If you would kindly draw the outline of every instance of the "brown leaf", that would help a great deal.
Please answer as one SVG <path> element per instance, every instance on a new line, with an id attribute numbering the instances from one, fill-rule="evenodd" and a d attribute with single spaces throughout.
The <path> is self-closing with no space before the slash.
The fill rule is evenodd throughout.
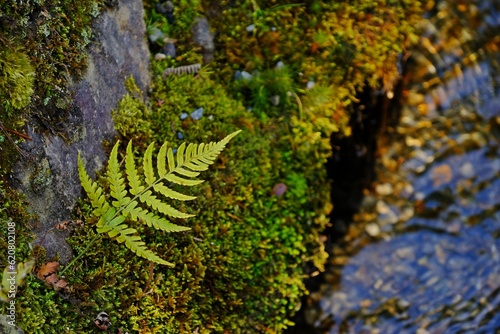
<path id="1" fill-rule="evenodd" d="M 53 286 L 55 289 L 56 290 L 62 289 L 65 290 L 68 288 L 68 284 L 65 280 L 61 279 L 59 280 L 53 284 Z"/>
<path id="2" fill-rule="evenodd" d="M 46 280 L 46 278 L 53 274 L 55 274 L 59 268 L 60 267 L 59 262 L 49 262 L 42 265 L 42 266 L 38 272 L 37 275 L 38 278 L 42 280 Z"/>
<path id="3" fill-rule="evenodd" d="M 56 291 L 61 290 L 68 291 L 69 289 L 68 283 L 64 280 L 59 278 L 56 273 L 60 266 L 58 262 L 48 262 L 43 265 L 37 273 L 37 277 L 42 280 L 48 285 L 53 287 Z"/>

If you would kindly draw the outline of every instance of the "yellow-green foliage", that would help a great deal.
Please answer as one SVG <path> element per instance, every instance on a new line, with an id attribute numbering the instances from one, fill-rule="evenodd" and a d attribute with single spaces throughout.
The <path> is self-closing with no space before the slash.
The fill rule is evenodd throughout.
<path id="1" fill-rule="evenodd" d="M 217 73 L 223 83 L 230 81 L 235 70 L 245 70 L 251 73 L 255 70 L 264 71 L 274 67 L 278 61 L 283 61 L 292 73 L 301 73 L 294 78 L 297 96 L 303 104 L 296 107 L 302 113 L 291 120 L 296 135 L 294 139 L 296 147 L 309 146 L 322 141 L 319 146 L 308 153 L 332 151 L 328 142 L 332 131 L 350 132 L 346 127 L 351 103 L 356 101 L 355 95 L 367 84 L 373 88 L 391 90 L 399 74 L 397 68 L 398 58 L 415 37 L 414 30 L 421 13 L 419 1 L 398 1 L 375 0 L 339 1 L 312 1 L 304 3 L 291 3 L 287 0 L 255 1 L 245 1 L 239 6 L 231 6 L 231 0 L 221 2 L 222 13 L 213 15 L 210 22 L 218 33 L 219 46 L 215 60 L 220 64 L 230 64 Z M 305 89 L 308 80 L 323 88 L 310 91 Z M 318 94 L 326 96 L 320 99 L 313 96 Z"/>
<path id="2" fill-rule="evenodd" d="M 25 277 L 30 273 L 36 261 L 30 260 L 25 263 L 15 263 L 15 256 L 12 257 L 14 263 L 9 263 L 9 265 L 4 269 L 2 279 L 2 283 L 0 287 L 0 301 L 5 302 L 15 299 L 15 295 L 19 286 L 21 286 L 24 282 Z"/>
<path id="3" fill-rule="evenodd" d="M 65 275 L 73 291 L 67 301 L 30 275 L 18 298 L 19 326 L 31 333 L 49 333 L 59 329 L 79 333 L 96 331 L 92 319 L 102 309 L 110 315 L 114 331 L 152 333 L 279 333 L 290 324 L 289 318 L 295 311 L 304 292 L 305 263 L 310 261 L 321 270 L 326 256 L 318 235 L 327 223 L 326 216 L 331 208 L 328 179 L 323 165 L 330 153 L 329 135 L 334 131 L 348 132 L 346 124 L 355 95 L 366 84 L 389 89 L 397 73 L 395 59 L 412 34 L 420 4 L 414 1 L 341 1 L 335 3 L 317 0 L 297 4 L 282 0 L 236 2 L 229 0 L 218 2 L 217 9 L 206 14 L 217 35 L 216 59 L 210 65 L 214 72 L 160 79 L 165 67 L 191 64 L 198 55 L 191 50 L 190 33 L 186 25 L 175 32 L 168 27 L 165 31 L 174 33 L 178 55 L 175 60 L 152 63 L 155 77 L 148 110 L 140 95 L 133 92 L 121 102 L 115 113 L 116 127 L 125 142 L 133 138 L 136 144 L 169 140 L 171 147 L 180 147 L 182 141 L 205 142 L 221 137 L 238 129 L 244 129 L 214 163 L 203 184 L 186 189 L 183 194 L 199 198 L 190 208 L 195 216 L 181 223 L 192 230 L 188 233 L 160 233 L 141 224 L 134 225 L 138 235 L 153 252 L 177 265 L 173 267 L 155 265 L 116 243 L 88 249 L 85 262 L 79 262 Z M 273 86 L 272 75 L 253 87 L 236 87 L 232 81 L 234 70 L 258 71 L 264 75 L 273 73 L 276 62 L 284 61 L 288 71 L 277 87 L 288 87 L 275 93 L 294 91 L 277 109 L 262 103 L 261 112 L 268 117 L 258 117 L 246 108 L 255 104 L 254 97 L 269 94 L 266 90 Z M 99 235 L 86 227 L 68 239 L 76 254 L 82 253 L 88 243 Z M 79 218 L 85 217 L 88 224 L 98 224 L 90 203 L 81 202 Z M 205 111 L 201 119 L 180 118 L 181 113 L 189 114 L 200 107 Z M 275 196 L 273 189 L 280 182 L 288 187 L 283 196 Z M 251 92 L 243 104 L 231 97 L 242 98 L 246 89 Z M 178 10 L 186 7 L 189 1 L 175 2 Z M 138 156 L 139 165 L 150 164 L 145 157 Z M 313 89 L 306 89 L 306 83 L 311 80 L 317 83 Z M 157 1 L 147 1 L 151 13 Z M 126 150 L 119 148 L 117 155 L 127 156 Z M 184 212 L 183 202 L 177 202 L 180 212 Z M 252 24 L 255 31 L 245 29 Z"/>
<path id="4" fill-rule="evenodd" d="M 60 116 L 65 117 L 64 111 L 69 98 L 67 88 L 69 76 L 78 76 L 86 66 L 84 49 L 91 39 L 90 20 L 98 15 L 100 6 L 105 0 L 91 0 L 73 1 L 57 0 L 43 1 L 33 0 L 21 1 L 0 1 L 0 16 L 2 20 L 0 27 L 0 44 L 7 45 L 14 51 L 22 47 L 24 56 L 19 54 L 18 62 L 28 61 L 34 70 L 34 85 L 23 84 L 19 89 L 25 89 L 22 93 L 22 97 L 16 104 L 25 105 L 29 100 L 29 96 L 33 93 L 32 101 L 33 105 L 32 112 L 36 112 L 41 119 L 55 119 Z M 23 69 L 25 76 L 29 70 Z"/>
<path id="5" fill-rule="evenodd" d="M 114 238 L 138 255 L 156 263 L 173 266 L 173 264 L 164 260 L 156 254 L 146 248 L 135 228 L 131 227 L 125 222 L 138 221 L 156 229 L 168 232 L 176 232 L 185 231 L 189 229 L 172 223 L 160 216 L 156 216 L 155 211 L 174 218 L 188 218 L 194 216 L 182 212 L 165 203 L 166 198 L 182 201 L 191 200 L 195 198 L 175 191 L 167 185 L 171 183 L 186 186 L 195 186 L 204 181 L 195 178 L 202 172 L 207 170 L 230 140 L 240 132 L 236 131 L 217 143 L 180 145 L 175 156 L 172 149 L 166 141 L 161 147 L 157 157 L 156 170 L 153 165 L 153 157 L 154 143 L 150 144 L 145 152 L 143 159 L 143 169 L 144 177 L 140 176 L 135 163 L 132 141 L 127 145 L 125 160 L 125 171 L 127 179 L 123 176 L 118 159 L 118 153 L 119 141 L 114 145 L 109 158 L 106 177 L 110 190 L 109 196 L 101 186 L 91 180 L 84 167 L 82 159 L 78 157 L 78 169 L 81 182 L 94 208 L 94 215 L 99 218 L 97 225 L 97 233 L 107 233 L 109 237 Z"/>
<path id="6" fill-rule="evenodd" d="M 142 142 L 149 142 L 150 135 L 150 131 L 148 127 L 148 123 L 144 120 L 147 115 L 148 109 L 141 97 L 142 93 L 137 86 L 133 78 L 134 77 L 128 77 L 125 83 L 128 93 L 120 100 L 116 109 L 112 111 L 112 116 L 114 121 L 115 129 L 121 136 L 133 140 L 140 138 Z"/>
<path id="7" fill-rule="evenodd" d="M 11 108 L 20 109 L 27 106 L 30 102 L 31 96 L 33 93 L 33 84 L 35 73 L 26 55 L 20 51 L 14 51 L 7 48 L 0 50 L 0 99 L 5 112 Z"/>

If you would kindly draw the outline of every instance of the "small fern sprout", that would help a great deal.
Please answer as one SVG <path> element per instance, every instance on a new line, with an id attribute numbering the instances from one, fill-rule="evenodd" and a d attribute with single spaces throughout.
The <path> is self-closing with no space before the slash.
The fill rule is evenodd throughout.
<path id="1" fill-rule="evenodd" d="M 197 178 L 200 172 L 207 170 L 209 165 L 213 164 L 228 142 L 242 130 L 238 130 L 227 136 L 219 142 L 213 142 L 206 144 L 190 144 L 182 143 L 175 154 L 166 142 L 160 148 L 155 166 L 153 162 L 154 143 L 150 144 L 144 154 L 142 167 L 143 173 L 139 172 L 134 159 L 132 141 L 129 142 L 126 151 L 124 167 L 120 165 L 118 158 L 119 141 L 114 145 L 109 158 L 106 174 L 106 179 L 109 185 L 109 194 L 97 182 L 92 181 L 85 169 L 80 153 L 78 157 L 78 169 L 81 183 L 94 209 L 93 214 L 98 217 L 97 228 L 98 233 L 81 253 L 68 264 L 61 274 L 86 252 L 89 247 L 95 242 L 100 235 L 106 233 L 110 238 L 114 238 L 139 256 L 160 264 L 170 266 L 174 265 L 147 248 L 135 228 L 130 225 L 131 221 L 145 224 L 149 227 L 167 232 L 177 232 L 189 230 L 189 228 L 171 223 L 166 217 L 187 218 L 194 215 L 181 212 L 163 201 L 166 198 L 187 201 L 196 198 L 174 190 L 169 187 L 171 183 L 186 186 L 195 186 L 204 181 Z"/>

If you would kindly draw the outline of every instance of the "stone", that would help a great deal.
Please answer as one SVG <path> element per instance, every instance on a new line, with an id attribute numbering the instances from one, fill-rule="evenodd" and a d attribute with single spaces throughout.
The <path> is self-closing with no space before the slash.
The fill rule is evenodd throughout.
<path id="1" fill-rule="evenodd" d="M 380 227 L 375 223 L 370 223 L 366 225 L 365 230 L 369 236 L 376 237 L 380 235 Z"/>
<path id="2" fill-rule="evenodd" d="M 274 106 L 278 106 L 280 102 L 280 96 L 278 95 L 275 95 L 271 96 L 269 100 L 270 100 L 271 104 Z"/>
<path id="3" fill-rule="evenodd" d="M 156 27 L 153 27 L 149 29 L 148 33 L 148 37 L 150 41 L 154 43 L 154 42 L 161 41 L 166 38 L 166 36 L 161 30 Z"/>
<path id="4" fill-rule="evenodd" d="M 188 119 L 187 118 L 189 115 L 186 113 L 181 113 L 180 118 L 182 120 Z"/>
<path id="5" fill-rule="evenodd" d="M 190 114 L 191 118 L 196 121 L 197 120 L 201 119 L 204 110 L 203 107 L 201 108 L 199 108 L 194 111 Z"/>
<path id="6" fill-rule="evenodd" d="M 389 183 L 385 183 L 381 184 L 377 184 L 375 188 L 376 193 L 382 196 L 387 196 L 392 194 L 394 190 L 393 191 L 393 186 Z"/>
<path id="7" fill-rule="evenodd" d="M 163 2 L 158 2 L 155 7 L 158 13 L 162 14 L 173 13 L 174 11 L 174 6 L 172 2 L 170 1 L 167 1 Z"/>
<path id="8" fill-rule="evenodd" d="M 158 13 L 159 13 L 163 15 L 167 18 L 167 22 L 172 25 L 175 21 L 174 12 L 174 6 L 172 2 L 170 1 L 166 1 L 164 2 L 158 2 L 155 7 Z"/>
<path id="9" fill-rule="evenodd" d="M 175 44 L 171 42 L 168 42 L 164 44 L 161 49 L 161 53 L 162 53 L 169 57 L 174 58 L 176 57 L 176 51 Z"/>
<path id="10" fill-rule="evenodd" d="M 272 191 L 275 196 L 281 196 L 286 192 L 287 188 L 287 186 L 283 183 L 278 183 L 276 184 L 275 184 Z"/>
<path id="11" fill-rule="evenodd" d="M 161 53 L 157 53 L 156 55 L 155 53 L 154 59 L 157 60 L 161 60 L 166 59 L 167 56 L 165 54 Z"/>
<path id="12" fill-rule="evenodd" d="M 248 32 L 253 32 L 255 28 L 255 24 L 250 24 L 252 25 L 249 25 L 244 29 Z"/>
<path id="13" fill-rule="evenodd" d="M 241 78 L 245 80 L 248 80 L 252 78 L 254 76 L 249 73 L 245 71 L 242 71 L 241 74 Z"/>
<path id="14" fill-rule="evenodd" d="M 108 157 L 102 147 L 103 140 L 113 141 L 115 133 L 111 113 L 123 96 L 127 93 L 124 83 L 126 78 L 133 75 L 138 87 L 147 92 L 152 81 L 148 70 L 150 58 L 147 42 L 144 38 L 146 29 L 143 19 L 144 15 L 142 2 L 138 0 L 122 0 L 118 7 L 109 9 L 101 13 L 93 23 L 93 31 L 96 41 L 89 47 L 87 57 L 88 67 L 81 80 L 70 87 L 73 92 L 74 98 L 67 121 L 64 125 L 65 132 L 64 137 L 36 132 L 34 123 L 27 124 L 27 134 L 34 139 L 23 144 L 22 148 L 27 156 L 16 163 L 13 174 L 13 185 L 25 194 L 30 211 L 38 215 L 38 225 L 33 231 L 37 237 L 35 243 L 45 247 L 48 261 L 59 255 L 61 264 L 67 264 L 72 256 L 72 249 L 66 242 L 67 232 L 53 229 L 58 222 L 71 219 L 71 215 L 77 201 L 83 194 L 78 175 L 77 164 L 77 155 L 79 151 L 91 177 L 95 177 L 95 171 L 102 169 Z"/>
<path id="15" fill-rule="evenodd" d="M 196 45 L 202 48 L 203 52 L 203 60 L 206 64 L 213 59 L 215 49 L 214 42 L 214 34 L 210 31 L 210 27 L 208 21 L 205 17 L 198 17 L 192 27 L 193 40 Z"/>

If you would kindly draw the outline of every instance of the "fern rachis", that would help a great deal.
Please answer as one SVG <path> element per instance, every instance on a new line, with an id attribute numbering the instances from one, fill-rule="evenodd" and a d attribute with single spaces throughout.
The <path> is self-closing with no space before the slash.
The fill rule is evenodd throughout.
<path id="1" fill-rule="evenodd" d="M 123 172 L 118 159 L 118 153 L 119 141 L 115 144 L 111 152 L 106 173 L 106 179 L 109 185 L 109 194 L 96 182 L 92 180 L 86 171 L 79 153 L 78 158 L 78 170 L 82 186 L 87 194 L 94 209 L 93 214 L 99 218 L 97 225 L 98 234 L 91 243 L 95 241 L 99 234 L 106 233 L 110 238 L 114 238 L 138 255 L 157 263 L 173 266 L 173 264 L 164 260 L 155 253 L 147 248 L 135 228 L 131 227 L 128 223 L 133 222 L 141 222 L 150 227 L 167 232 L 177 232 L 189 230 L 189 228 L 170 223 L 165 217 L 184 218 L 192 217 L 194 215 L 184 213 L 165 203 L 162 198 L 166 198 L 187 201 L 196 198 L 171 189 L 167 184 L 171 183 L 187 186 L 195 186 L 204 181 L 196 178 L 201 172 L 207 170 L 209 165 L 213 164 L 227 143 L 241 131 L 236 131 L 216 143 L 212 142 L 208 144 L 190 144 L 182 143 L 178 148 L 176 154 L 165 142 L 159 150 L 155 167 L 153 161 L 154 142 L 149 145 L 144 155 L 142 167 L 143 172 L 139 173 L 134 158 L 132 140 L 128 143 L 125 156 L 125 167 Z M 69 266 L 83 254 L 89 246 L 64 269 Z"/>

